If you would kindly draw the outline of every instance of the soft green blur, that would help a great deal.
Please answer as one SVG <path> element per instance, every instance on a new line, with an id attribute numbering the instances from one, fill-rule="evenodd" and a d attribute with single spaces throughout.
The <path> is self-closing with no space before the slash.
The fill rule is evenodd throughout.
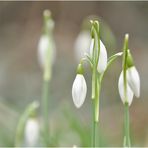
<path id="1" fill-rule="evenodd" d="M 133 102 L 130 108 L 131 136 L 131 142 L 133 146 L 148 146 L 148 111 L 147 107 L 148 103 L 148 92 L 147 90 L 148 86 L 147 79 L 148 71 L 147 67 L 148 57 L 148 28 L 148 2 L 95 2 L 0 2 L 0 146 L 14 146 L 15 137 L 18 121 L 28 105 L 34 100 L 41 101 L 42 85 L 42 70 L 38 62 L 37 51 L 38 42 L 42 33 L 43 18 L 42 17 L 43 10 L 50 9 L 55 23 L 54 37 L 56 45 L 56 58 L 53 69 L 52 79 L 50 85 L 51 90 L 50 109 L 50 129 L 50 133 L 54 146 L 89 146 L 91 139 L 91 122 L 92 118 L 91 97 L 91 82 L 90 67 L 86 65 L 85 72 L 85 76 L 88 87 L 87 98 L 82 108 L 76 109 L 73 103 L 71 93 L 72 84 L 75 76 L 78 63 L 75 56 L 74 45 L 77 36 L 81 30 L 90 27 L 84 24 L 84 20 L 89 20 L 90 15 L 95 15 L 101 22 L 102 28 L 101 35 L 108 52 L 108 57 L 117 52 L 122 51 L 124 37 L 125 33 L 129 33 L 129 45 L 136 67 L 139 72 L 141 80 L 141 94 L 140 99 L 134 98 Z M 122 146 L 123 136 L 123 105 L 119 96 L 118 89 L 118 80 L 122 67 L 121 59 L 114 62 L 105 75 L 102 87 L 100 101 L 100 115 L 101 137 L 101 146 Z M 43 140 L 39 141 L 40 146 Z M 40 107 L 39 114 L 40 116 Z"/>

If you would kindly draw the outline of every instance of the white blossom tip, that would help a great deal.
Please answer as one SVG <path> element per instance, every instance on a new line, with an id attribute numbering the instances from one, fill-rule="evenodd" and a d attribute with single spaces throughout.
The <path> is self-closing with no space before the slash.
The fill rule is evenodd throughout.
<path id="1" fill-rule="evenodd" d="M 130 106 L 133 100 L 133 92 L 128 84 L 128 82 L 126 87 L 127 89 L 126 90 L 126 94 L 127 96 L 124 95 L 124 84 L 123 75 L 123 71 L 122 71 L 119 77 L 118 86 L 119 94 L 121 99 L 123 103 L 128 102 L 129 106 Z M 127 101 L 126 99 L 127 97 Z"/>
<path id="2" fill-rule="evenodd" d="M 29 118 L 27 122 L 26 121 L 25 134 L 25 138 L 27 146 L 35 146 L 37 143 L 39 139 L 39 124 L 37 120 L 33 118 Z"/>
<path id="3" fill-rule="evenodd" d="M 100 41 L 100 50 L 98 64 L 97 70 L 98 68 L 99 73 L 103 73 L 105 70 L 107 66 L 107 53 L 106 48 L 101 40 Z"/>
<path id="4" fill-rule="evenodd" d="M 129 85 L 136 97 L 140 97 L 140 77 L 138 72 L 136 68 L 134 67 L 136 66 L 133 66 L 127 69 L 127 80 Z"/>
<path id="5" fill-rule="evenodd" d="M 72 87 L 72 93 L 73 101 L 76 107 L 79 108 L 82 106 L 85 100 L 87 91 L 87 87 L 85 79 L 83 75 L 81 74 L 77 74 Z"/>

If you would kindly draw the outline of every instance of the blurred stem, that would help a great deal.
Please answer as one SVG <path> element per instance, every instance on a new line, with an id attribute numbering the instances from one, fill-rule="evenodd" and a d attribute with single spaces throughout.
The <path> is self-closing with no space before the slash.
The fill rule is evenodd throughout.
<path id="1" fill-rule="evenodd" d="M 131 146 L 130 137 L 130 127 L 129 114 L 129 107 L 128 103 L 125 103 L 124 106 L 124 135 L 125 133 L 124 140 L 124 147 L 130 147 Z"/>
<path id="2" fill-rule="evenodd" d="M 44 79 L 43 82 L 43 92 L 42 103 L 42 107 L 43 121 L 43 130 L 44 138 L 46 146 L 49 146 L 49 114 L 48 116 L 49 112 L 49 79 Z"/>

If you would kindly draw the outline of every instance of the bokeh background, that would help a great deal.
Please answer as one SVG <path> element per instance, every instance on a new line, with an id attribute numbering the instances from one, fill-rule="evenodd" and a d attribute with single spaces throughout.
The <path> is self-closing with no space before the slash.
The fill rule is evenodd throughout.
<path id="1" fill-rule="evenodd" d="M 140 74 L 141 80 L 141 95 L 140 99 L 135 98 L 130 108 L 132 141 L 133 146 L 148 146 L 148 89 L 147 91 L 148 85 L 147 81 L 148 71 L 147 67 L 148 57 L 148 2 L 101 2 L 97 1 L 91 2 L 65 2 L 63 1 L 59 2 L 0 2 L 0 146 L 13 146 L 14 142 L 15 132 L 18 120 L 28 104 L 35 100 L 41 101 L 42 85 L 42 70 L 38 63 L 37 54 L 37 47 L 40 36 L 42 32 L 42 27 L 43 23 L 42 16 L 43 9 L 50 9 L 55 23 L 54 37 L 55 39 L 57 52 L 56 61 L 53 67 L 53 74 L 51 84 L 50 82 L 51 92 L 50 105 L 51 105 L 49 113 L 50 117 L 50 132 L 55 138 L 55 146 L 71 146 L 75 145 L 80 146 L 89 146 L 90 142 L 91 128 L 91 110 L 90 91 L 91 80 L 90 69 L 86 65 L 85 75 L 88 87 L 87 99 L 81 109 L 76 109 L 72 101 L 71 90 L 72 84 L 76 74 L 75 72 L 78 63 L 76 59 L 74 48 L 74 44 L 77 37 L 82 28 L 82 23 L 85 18 L 90 15 L 96 15 L 108 26 L 110 31 L 108 34 L 104 32 L 103 37 L 109 56 L 122 50 L 124 34 L 129 33 L 130 37 L 130 41 L 129 45 L 135 61 L 135 64 Z M 123 136 L 123 105 L 119 96 L 117 87 L 118 79 L 121 69 L 121 60 L 117 60 L 106 73 L 101 92 L 101 110 L 100 114 L 101 138 L 102 146 L 122 146 Z"/>

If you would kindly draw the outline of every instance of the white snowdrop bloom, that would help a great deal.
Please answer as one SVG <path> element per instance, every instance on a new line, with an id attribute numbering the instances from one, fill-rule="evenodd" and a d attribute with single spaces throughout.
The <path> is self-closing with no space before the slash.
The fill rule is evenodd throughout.
<path id="1" fill-rule="evenodd" d="M 26 121 L 25 134 L 25 139 L 27 146 L 35 146 L 37 143 L 39 139 L 39 125 L 38 121 L 34 118 L 29 118 L 27 122 Z"/>
<path id="2" fill-rule="evenodd" d="M 77 74 L 72 87 L 72 93 L 73 101 L 76 107 L 79 108 L 82 106 L 85 100 L 87 91 L 87 87 L 85 79 L 83 75 L 81 74 Z"/>
<path id="3" fill-rule="evenodd" d="M 120 97 L 123 103 L 125 103 L 126 99 L 125 101 L 124 90 L 124 82 L 123 75 L 123 71 L 122 71 L 119 77 L 118 86 Z M 133 92 L 130 87 L 128 83 L 127 82 L 127 87 L 126 85 L 127 91 L 126 89 L 127 93 L 126 91 L 127 95 L 127 99 L 129 100 L 127 100 L 129 105 L 131 105 L 133 98 Z"/>
<path id="4" fill-rule="evenodd" d="M 49 41 L 49 40 L 47 35 L 42 35 L 39 41 L 38 48 L 38 57 L 39 63 L 42 68 L 44 68 L 45 64 L 47 51 L 49 47 L 49 46 L 49 44 L 51 44 L 53 45 L 50 45 L 51 48 L 52 46 L 52 49 L 50 49 L 51 55 L 51 61 L 50 59 L 52 65 L 55 61 L 56 51 L 56 49 L 54 43 L 49 43 Z"/>
<path id="5" fill-rule="evenodd" d="M 102 41 L 100 39 L 100 50 L 98 63 L 97 68 L 100 73 L 104 72 L 107 66 L 107 52 L 105 47 Z M 91 58 L 93 55 L 93 51 L 94 43 L 94 39 L 92 38 L 90 46 L 90 52 Z"/>
<path id="6" fill-rule="evenodd" d="M 107 52 L 105 47 L 102 41 L 100 39 L 100 50 L 98 64 L 97 68 L 100 73 L 103 73 L 105 70 L 107 66 Z"/>
<path id="7" fill-rule="evenodd" d="M 129 85 L 136 97 L 139 97 L 140 95 L 140 79 L 139 74 L 136 68 L 134 67 L 136 66 L 133 66 L 127 69 L 127 80 Z"/>
<path id="8" fill-rule="evenodd" d="M 94 44 L 94 38 L 91 39 L 90 48 L 90 52 L 91 58 L 93 56 L 93 52 Z"/>
<path id="9" fill-rule="evenodd" d="M 78 36 L 75 42 L 74 47 L 76 58 L 77 61 L 79 62 L 81 58 L 85 57 L 84 56 L 84 53 L 88 53 L 89 55 L 89 48 L 91 40 L 90 34 L 89 31 L 81 31 Z"/>

